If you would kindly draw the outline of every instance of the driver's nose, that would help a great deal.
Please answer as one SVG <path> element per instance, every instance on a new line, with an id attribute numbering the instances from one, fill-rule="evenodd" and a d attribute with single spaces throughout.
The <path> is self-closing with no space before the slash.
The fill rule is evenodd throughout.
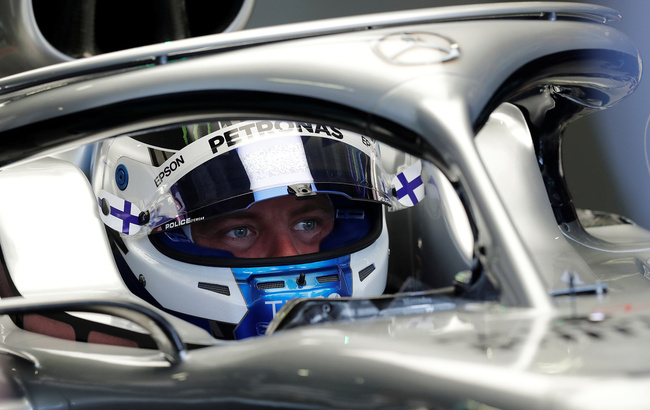
<path id="1" fill-rule="evenodd" d="M 293 242 L 291 236 L 286 233 L 281 233 L 279 232 L 273 237 L 270 257 L 282 257 L 299 255 L 300 253 L 298 249 Z"/>

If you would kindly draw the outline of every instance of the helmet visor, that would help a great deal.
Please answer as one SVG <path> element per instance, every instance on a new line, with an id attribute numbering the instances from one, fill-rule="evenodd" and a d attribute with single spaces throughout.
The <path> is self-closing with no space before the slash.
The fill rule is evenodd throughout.
<path id="1" fill-rule="evenodd" d="M 246 208 L 259 201 L 285 195 L 307 198 L 319 194 L 339 194 L 351 199 L 374 201 L 379 203 L 390 204 L 389 182 L 380 163 L 375 142 L 363 136 L 329 127 L 325 128 L 329 133 L 317 132 L 319 126 L 310 124 L 311 128 L 301 127 L 274 128 L 273 132 L 255 133 L 257 122 L 244 122 L 223 129 L 189 145 L 176 153 L 159 166 L 157 190 L 146 208 L 151 217 L 147 227 L 149 231 L 164 231 Z M 233 139 L 234 132 L 239 133 L 237 139 Z"/>

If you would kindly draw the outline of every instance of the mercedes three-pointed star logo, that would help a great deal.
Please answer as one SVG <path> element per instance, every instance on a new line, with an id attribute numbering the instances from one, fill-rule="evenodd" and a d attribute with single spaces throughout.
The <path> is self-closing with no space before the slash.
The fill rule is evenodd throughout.
<path id="1" fill-rule="evenodd" d="M 389 63 L 400 65 L 418 65 L 439 63 L 451 60 L 460 57 L 460 52 L 459 45 L 453 40 L 445 36 L 439 34 L 426 32 L 401 32 L 387 35 L 378 40 L 373 44 L 373 48 L 377 55 Z"/>

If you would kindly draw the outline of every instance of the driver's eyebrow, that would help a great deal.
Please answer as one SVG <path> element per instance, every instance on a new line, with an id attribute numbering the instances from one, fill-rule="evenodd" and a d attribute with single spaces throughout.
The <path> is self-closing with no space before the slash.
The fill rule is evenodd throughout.
<path id="1" fill-rule="evenodd" d="M 292 210 L 289 217 L 294 217 L 316 211 L 322 211 L 328 214 L 333 214 L 333 210 L 325 204 L 321 202 L 315 202 L 307 203 L 307 202 L 298 208 Z M 234 213 L 217 218 L 215 221 L 230 220 L 244 220 L 249 219 L 254 220 L 259 219 L 259 215 L 257 213 L 246 210 L 242 210 Z"/>
<path id="2" fill-rule="evenodd" d="M 233 213 L 220 216 L 212 220 L 217 223 L 229 220 L 244 220 L 251 219 L 253 220 L 258 219 L 255 213 L 244 210 L 242 211 L 237 211 Z"/>
<path id="3" fill-rule="evenodd" d="M 321 201 L 317 201 L 311 202 L 307 201 L 300 207 L 296 209 L 289 215 L 293 217 L 308 213 L 315 211 L 322 211 L 328 214 L 333 214 L 333 210 L 332 207 L 329 203 Z"/>
<path id="4" fill-rule="evenodd" d="M 319 199 L 315 200 L 305 200 L 301 206 L 293 210 L 289 215 L 290 217 L 294 218 L 301 215 L 316 211 L 321 211 L 327 214 L 333 214 L 333 208 L 328 200 Z M 248 210 L 241 210 L 215 218 L 212 223 L 218 224 L 227 221 L 259 220 L 260 218 L 259 213 Z"/>

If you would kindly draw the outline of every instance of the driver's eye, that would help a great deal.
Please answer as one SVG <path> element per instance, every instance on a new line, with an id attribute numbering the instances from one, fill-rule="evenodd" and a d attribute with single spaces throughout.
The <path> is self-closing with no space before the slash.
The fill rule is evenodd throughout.
<path id="1" fill-rule="evenodd" d="M 306 220 L 298 223 L 295 227 L 296 230 L 299 230 L 310 231 L 316 228 L 317 224 L 318 223 L 314 220 Z"/>
<path id="2" fill-rule="evenodd" d="M 243 227 L 237 227 L 232 229 L 227 232 L 227 235 L 236 238 L 242 238 L 246 237 L 249 233 L 249 232 L 248 228 L 241 226 Z"/>

